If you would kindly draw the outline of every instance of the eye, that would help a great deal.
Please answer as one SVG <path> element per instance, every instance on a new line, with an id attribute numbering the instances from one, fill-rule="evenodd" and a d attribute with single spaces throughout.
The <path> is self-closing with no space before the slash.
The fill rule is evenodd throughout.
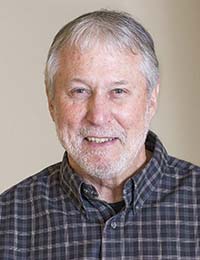
<path id="1" fill-rule="evenodd" d="M 118 88 L 117 88 L 112 91 L 116 94 L 121 94 L 125 92 L 124 89 Z"/>
<path id="2" fill-rule="evenodd" d="M 76 88 L 72 90 L 72 93 L 82 94 L 86 92 L 86 89 L 82 88 Z"/>
<path id="3" fill-rule="evenodd" d="M 123 96 L 127 94 L 127 90 L 123 88 L 116 88 L 112 90 L 112 92 L 114 96 L 115 97 L 119 97 Z"/>
<path id="4" fill-rule="evenodd" d="M 83 87 L 76 87 L 78 88 L 74 88 L 70 90 L 70 95 L 75 98 L 80 98 L 90 95 L 90 90 Z"/>

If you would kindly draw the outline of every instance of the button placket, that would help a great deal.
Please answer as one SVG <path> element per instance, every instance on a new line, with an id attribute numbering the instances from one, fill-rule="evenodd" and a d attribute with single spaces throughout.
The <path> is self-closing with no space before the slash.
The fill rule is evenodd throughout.
<path id="1" fill-rule="evenodd" d="M 117 225 L 116 221 L 112 221 L 111 223 L 111 227 L 114 229 L 118 228 L 117 227 Z"/>

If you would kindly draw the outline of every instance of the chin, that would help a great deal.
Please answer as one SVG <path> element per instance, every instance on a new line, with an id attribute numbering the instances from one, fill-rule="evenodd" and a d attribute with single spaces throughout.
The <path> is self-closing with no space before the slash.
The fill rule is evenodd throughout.
<path id="1" fill-rule="evenodd" d="M 117 169 L 112 169 L 109 167 L 100 167 L 99 165 L 95 167 L 94 165 L 91 167 L 85 167 L 85 169 L 84 169 L 88 176 L 89 175 L 93 177 L 95 177 L 102 180 L 106 180 L 107 178 L 107 180 L 112 179 L 116 177 L 117 177 L 123 173 Z"/>
<path id="2" fill-rule="evenodd" d="M 101 157 L 96 155 L 94 156 L 85 156 L 81 155 L 77 156 L 73 156 L 72 153 L 70 156 L 76 164 L 78 166 L 77 168 L 81 169 L 84 173 L 90 176 L 95 177 L 99 179 L 111 179 L 119 176 L 123 174 L 127 169 L 127 165 L 129 165 L 129 158 L 126 156 L 122 156 L 122 155 L 117 159 L 108 159 L 108 157 L 105 157 L 105 155 Z"/>

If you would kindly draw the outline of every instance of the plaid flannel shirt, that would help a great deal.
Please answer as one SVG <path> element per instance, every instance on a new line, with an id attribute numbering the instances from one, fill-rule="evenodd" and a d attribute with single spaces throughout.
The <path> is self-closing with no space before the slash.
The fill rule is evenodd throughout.
<path id="1" fill-rule="evenodd" d="M 86 183 L 69 167 L 66 152 L 62 162 L 49 167 L 37 174 L 28 178 L 2 194 L 0 198 L 0 260 L 51 260 L 78 259 L 93 260 L 102 259 L 115 260 L 119 259 L 130 260 L 200 260 L 200 168 L 187 162 L 169 156 L 161 143 L 155 134 L 149 132 L 146 142 L 146 148 L 154 154 L 148 164 L 138 174 L 130 178 L 124 186 L 123 195 L 125 202 L 125 206 L 117 215 L 111 206 L 104 201 L 98 200 L 98 195 L 94 187 Z"/>

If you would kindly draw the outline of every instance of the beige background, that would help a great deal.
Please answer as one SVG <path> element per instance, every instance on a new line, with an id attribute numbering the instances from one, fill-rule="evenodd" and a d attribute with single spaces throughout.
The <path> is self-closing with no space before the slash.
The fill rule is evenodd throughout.
<path id="1" fill-rule="evenodd" d="M 61 160 L 63 151 L 57 140 L 53 124 L 48 113 L 43 81 L 44 66 L 48 49 L 54 35 L 63 25 L 71 19 L 86 12 L 102 8 L 118 9 L 130 12 L 146 26 L 153 36 L 160 61 L 161 73 L 161 90 L 159 106 L 159 110 L 152 126 L 166 146 L 168 151 L 173 155 L 193 162 L 200 165 L 200 149 L 199 144 L 200 120 L 199 116 L 200 106 L 199 102 L 200 92 L 200 75 L 199 71 L 200 65 L 200 0 L 194 0 L 92 0 L 41 0 L 30 1 L 24 0 L 9 0 L 5 1 L 1 0 L 0 7 L 0 46 L 1 100 L 0 104 L 1 128 L 0 142 L 1 146 L 0 152 L 1 174 L 0 191 L 4 190 L 27 176 L 34 174 L 48 165 Z"/>

